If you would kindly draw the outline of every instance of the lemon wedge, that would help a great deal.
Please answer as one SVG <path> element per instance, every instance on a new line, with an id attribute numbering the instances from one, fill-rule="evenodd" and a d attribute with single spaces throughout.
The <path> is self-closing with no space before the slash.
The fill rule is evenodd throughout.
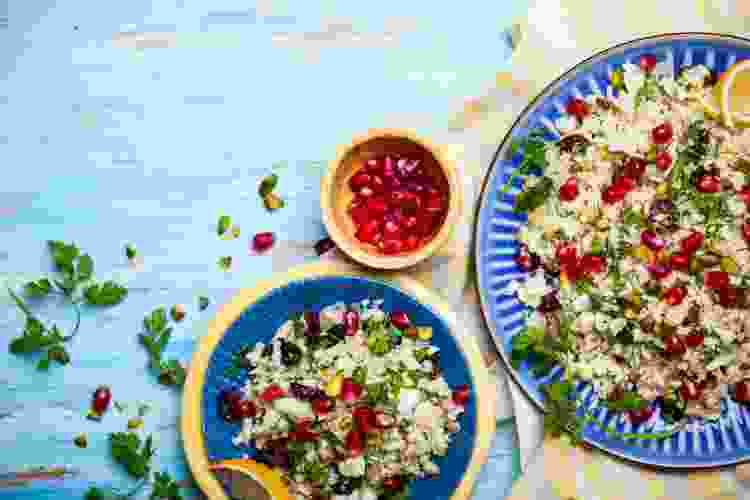
<path id="1" fill-rule="evenodd" d="M 715 89 L 716 89 L 722 118 L 728 127 L 737 126 L 750 126 L 750 59 L 746 59 L 737 62 L 725 71 L 720 77 Z"/>
<path id="2" fill-rule="evenodd" d="M 237 472 L 241 474 L 241 480 L 235 480 L 231 482 L 232 495 L 240 494 L 239 498 L 278 500 L 292 500 L 287 484 L 282 475 L 274 469 L 250 459 L 229 459 L 209 465 L 209 470 L 215 471 L 220 470 Z"/>

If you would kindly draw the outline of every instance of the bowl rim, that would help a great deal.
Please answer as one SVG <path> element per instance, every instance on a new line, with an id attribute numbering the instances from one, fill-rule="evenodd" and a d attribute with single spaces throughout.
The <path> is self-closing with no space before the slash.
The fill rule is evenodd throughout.
<path id="1" fill-rule="evenodd" d="M 697 39 L 709 42 L 738 42 L 750 46 L 750 39 L 737 35 L 712 32 L 689 31 L 654 34 L 624 41 L 598 51 L 568 68 L 542 88 L 517 115 L 500 142 L 482 179 L 477 203 L 475 207 L 473 258 L 476 263 L 474 273 L 478 284 L 482 317 L 505 368 L 505 370 L 527 400 L 542 413 L 546 414 L 548 410 L 542 401 L 533 394 L 520 379 L 519 374 L 511 365 L 494 322 L 488 303 L 482 290 L 486 285 L 481 268 L 482 250 L 482 236 L 479 231 L 486 225 L 481 223 L 482 214 L 485 212 L 489 194 L 489 180 L 494 177 L 501 154 L 507 151 L 513 134 L 522 123 L 560 83 L 576 73 L 583 65 L 605 59 L 612 52 L 649 42 L 668 42 L 689 41 Z M 604 444 L 590 439 L 584 435 L 586 443 L 624 461 L 659 470 L 705 470 L 734 465 L 745 462 L 750 462 L 750 454 L 746 459 L 718 461 L 714 463 L 692 465 L 688 464 L 667 464 L 657 461 L 632 457 L 616 450 L 611 450 Z"/>
<path id="2" fill-rule="evenodd" d="M 243 288 L 226 303 L 222 305 L 208 324 L 207 333 L 200 340 L 191 360 L 182 396 L 180 427 L 181 438 L 187 462 L 197 483 L 210 500 L 229 500 L 218 480 L 210 472 L 204 436 L 203 405 L 203 391 L 208 367 L 214 351 L 226 331 L 246 309 L 273 290 L 297 281 L 329 277 L 353 277 L 373 280 L 396 288 L 420 302 L 433 308 L 446 323 L 458 346 L 464 353 L 476 396 L 476 414 L 474 447 L 464 475 L 449 500 L 469 500 L 474 483 L 487 457 L 494 433 L 497 390 L 491 381 L 476 339 L 459 327 L 460 323 L 448 304 L 435 293 L 411 277 L 389 273 L 373 273 L 343 262 L 319 262 L 298 266 L 259 282 L 251 288 Z"/>
<path id="3" fill-rule="evenodd" d="M 343 253 L 360 264 L 379 270 L 395 270 L 411 267 L 433 255 L 447 245 L 463 213 L 463 196 L 461 183 L 459 182 L 455 159 L 446 146 L 435 143 L 418 134 L 412 129 L 382 128 L 368 130 L 366 133 L 354 136 L 350 143 L 338 146 L 335 158 L 329 161 L 327 170 L 321 181 L 320 201 L 324 225 L 329 235 Z M 441 169 L 449 187 L 448 211 L 438 233 L 425 245 L 416 251 L 408 254 L 394 256 L 373 254 L 364 250 L 350 238 L 346 237 L 342 229 L 334 221 L 333 192 L 335 188 L 334 181 L 339 168 L 350 151 L 358 146 L 375 139 L 388 137 L 404 139 L 416 144 L 432 155 Z"/>

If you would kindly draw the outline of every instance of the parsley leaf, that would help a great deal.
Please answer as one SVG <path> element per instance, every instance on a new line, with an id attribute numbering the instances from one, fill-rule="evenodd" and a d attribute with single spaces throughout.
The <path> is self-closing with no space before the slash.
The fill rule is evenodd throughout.
<path id="1" fill-rule="evenodd" d="M 92 285 L 86 288 L 84 295 L 86 302 L 91 305 L 112 306 L 121 303 L 127 295 L 128 291 L 126 288 L 112 281 L 108 281 L 101 284 Z"/>
<path id="2" fill-rule="evenodd" d="M 150 500 L 182 500 L 183 498 L 179 490 L 179 486 L 175 480 L 166 472 L 160 473 L 158 472 L 154 474 L 154 482 L 152 491 L 150 496 Z"/>
<path id="3" fill-rule="evenodd" d="M 110 447 L 112 456 L 116 462 L 124 466 L 128 473 L 132 476 L 138 478 L 143 478 L 150 472 L 150 462 L 155 452 L 152 441 L 152 437 L 148 436 L 144 444 L 136 433 L 130 432 L 119 432 L 110 434 Z"/>
<path id="4" fill-rule="evenodd" d="M 548 144 L 545 138 L 544 130 L 538 129 L 534 129 L 525 137 L 512 142 L 509 149 L 512 156 L 521 151 L 523 155 L 520 165 L 511 173 L 506 183 L 501 189 L 501 193 L 506 193 L 515 178 L 521 175 L 527 175 L 534 170 L 539 170 L 543 172 L 547 165 L 546 155 L 546 151 Z"/>
<path id="5" fill-rule="evenodd" d="M 278 183 L 278 174 L 271 174 L 271 175 L 264 177 L 261 181 L 259 185 L 259 190 L 258 192 L 260 197 L 263 198 L 272 193 L 276 187 Z"/>
<path id="6" fill-rule="evenodd" d="M 217 236 L 221 236 L 225 234 L 231 225 L 231 216 L 223 215 L 219 217 L 217 225 Z"/>
<path id="7" fill-rule="evenodd" d="M 11 340 L 9 344 L 9 352 L 16 355 L 26 355 L 42 351 L 43 357 L 38 361 L 37 368 L 41 370 L 47 370 L 50 366 L 51 361 L 55 361 L 62 365 L 69 363 L 69 357 L 63 345 L 65 338 L 54 324 L 49 331 L 41 321 L 34 316 L 26 304 L 9 288 L 9 293 L 26 317 L 26 321 L 22 335 Z"/>
<path id="8" fill-rule="evenodd" d="M 32 297 L 43 297 L 49 294 L 52 290 L 52 285 L 49 279 L 43 278 L 38 280 L 27 283 L 24 287 L 24 290 L 26 294 Z"/>
<path id="9" fill-rule="evenodd" d="M 543 205 L 552 193 L 554 186 L 553 181 L 547 177 L 543 177 L 531 188 L 522 192 L 517 196 L 514 208 L 514 212 L 525 212 L 532 211 Z"/>
<path id="10" fill-rule="evenodd" d="M 615 400 L 606 402 L 606 406 L 611 410 L 620 411 L 638 410 L 648 405 L 648 401 L 642 399 L 636 392 L 626 391 Z"/>
<path id="11" fill-rule="evenodd" d="M 170 339 L 172 328 L 168 326 L 167 314 L 165 308 L 161 307 L 156 309 L 144 318 L 143 323 L 145 331 L 139 334 L 139 338 L 141 343 L 149 353 L 150 360 L 149 367 L 157 374 L 159 382 L 164 385 L 180 386 L 184 384 L 186 373 L 184 367 L 176 360 L 163 360 L 163 353 Z"/>

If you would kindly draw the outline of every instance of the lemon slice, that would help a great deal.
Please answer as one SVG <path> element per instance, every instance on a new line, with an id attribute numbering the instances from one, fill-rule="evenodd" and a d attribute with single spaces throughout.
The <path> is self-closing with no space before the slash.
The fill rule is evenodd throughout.
<path id="1" fill-rule="evenodd" d="M 292 500 L 286 482 L 281 474 L 274 469 L 250 459 L 231 459 L 211 464 L 208 469 L 214 471 L 220 470 L 238 472 L 240 476 L 233 478 L 230 485 L 231 495 L 237 498 L 244 498 L 256 500 Z"/>
<path id="2" fill-rule="evenodd" d="M 722 117 L 725 123 L 729 127 L 736 126 L 750 126 L 750 59 L 745 59 L 736 63 L 726 70 L 721 76 L 715 88 L 716 88 Z"/>

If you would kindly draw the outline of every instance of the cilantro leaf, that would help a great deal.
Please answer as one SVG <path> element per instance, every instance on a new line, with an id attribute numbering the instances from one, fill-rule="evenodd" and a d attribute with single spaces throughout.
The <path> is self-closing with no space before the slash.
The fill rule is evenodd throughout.
<path id="1" fill-rule="evenodd" d="M 267 195 L 271 194 L 276 187 L 278 183 L 278 174 L 271 174 L 271 175 L 264 177 L 261 181 L 259 185 L 259 196 L 264 199 Z"/>
<path id="2" fill-rule="evenodd" d="M 43 278 L 38 280 L 27 283 L 24 287 L 24 290 L 26 294 L 32 297 L 42 297 L 48 295 L 52 289 L 52 285 L 49 279 Z"/>
<path id="3" fill-rule="evenodd" d="M 80 282 L 88 281 L 92 276 L 94 267 L 93 260 L 88 254 L 84 254 L 79 257 L 77 267 L 77 280 L 80 284 Z"/>
<path id="4" fill-rule="evenodd" d="M 515 178 L 521 175 L 527 175 L 534 170 L 539 170 L 543 172 L 547 165 L 546 155 L 546 151 L 548 144 L 545 138 L 544 130 L 536 129 L 530 132 L 526 137 L 513 141 L 510 146 L 509 150 L 511 155 L 514 155 L 520 151 L 523 155 L 521 162 L 517 168 L 510 175 L 505 185 L 501 188 L 500 192 L 505 193 L 509 188 Z"/>
<path id="5" fill-rule="evenodd" d="M 184 368 L 178 360 L 173 359 L 165 362 L 162 362 L 158 378 L 159 382 L 164 385 L 181 387 L 184 383 L 186 378 L 186 372 Z"/>
<path id="6" fill-rule="evenodd" d="M 143 478 L 150 472 L 150 462 L 155 452 L 153 446 L 152 437 L 148 436 L 143 446 L 139 436 L 132 432 L 118 432 L 110 434 L 110 448 L 112 456 L 116 462 L 124 466 L 128 473 L 132 476 L 138 478 Z"/>
<path id="7" fill-rule="evenodd" d="M 615 400 L 606 402 L 606 406 L 612 410 L 621 411 L 638 410 L 648 405 L 648 401 L 642 399 L 636 392 L 626 391 Z"/>
<path id="8" fill-rule="evenodd" d="M 106 498 L 104 490 L 92 486 L 85 492 L 84 496 L 84 500 L 105 500 Z"/>
<path id="9" fill-rule="evenodd" d="M 158 472 L 154 474 L 154 479 L 153 488 L 150 496 L 150 500 L 182 500 L 183 498 L 179 490 L 179 486 L 175 480 L 166 472 L 160 473 Z"/>
<path id="10" fill-rule="evenodd" d="M 84 292 L 84 296 L 88 304 L 92 305 L 111 306 L 121 303 L 127 295 L 128 292 L 126 288 L 112 281 L 108 281 L 101 284 L 96 284 L 88 286 Z"/>
<path id="11" fill-rule="evenodd" d="M 79 256 L 79 251 L 75 244 L 69 244 L 59 241 L 49 241 L 48 244 L 57 270 L 61 272 L 64 276 L 68 276 L 72 277 L 74 273 L 74 260 Z"/>
<path id="12" fill-rule="evenodd" d="M 163 361 L 163 353 L 167 346 L 171 336 L 172 328 L 168 326 L 167 314 L 165 308 L 159 307 L 146 316 L 143 321 L 145 332 L 139 334 L 139 338 L 142 344 L 149 353 L 151 369 L 157 374 L 159 382 L 164 385 L 183 386 L 186 376 L 185 368 L 176 360 Z"/>

